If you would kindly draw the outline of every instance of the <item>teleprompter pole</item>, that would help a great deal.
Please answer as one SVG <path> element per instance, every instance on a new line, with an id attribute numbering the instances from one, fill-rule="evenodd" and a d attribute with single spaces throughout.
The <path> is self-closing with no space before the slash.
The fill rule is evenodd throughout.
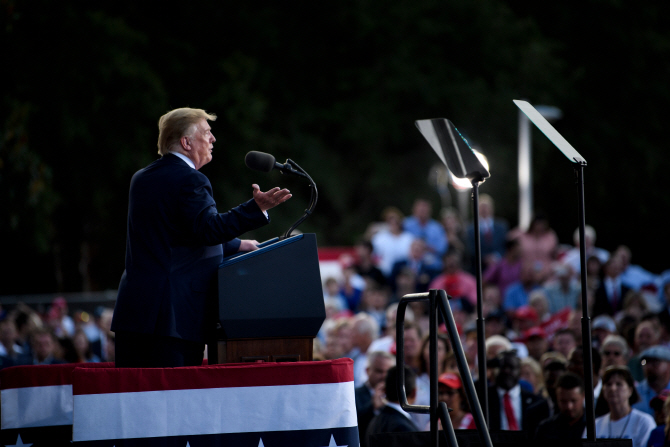
<path id="1" fill-rule="evenodd" d="M 594 389 L 593 376 L 592 342 L 590 318 L 588 309 L 587 290 L 586 255 L 585 246 L 585 212 L 583 168 L 585 163 L 575 163 L 575 171 L 577 178 L 578 190 L 579 208 L 578 212 L 579 224 L 580 255 L 581 275 L 582 315 L 581 321 L 582 335 L 582 342 L 584 361 L 584 369 L 585 389 L 592 391 L 586 393 L 585 400 L 586 423 L 587 433 L 587 440 L 592 442 L 596 440 L 595 427 L 595 411 L 594 396 L 592 390 Z"/>
<path id="2" fill-rule="evenodd" d="M 475 247 L 475 261 L 477 292 L 477 336 L 478 358 L 478 371 L 479 399 L 482 409 L 485 421 L 487 426 L 489 425 L 489 412 L 487 382 L 487 374 L 485 344 L 485 319 L 483 315 L 482 276 L 481 239 L 479 221 L 479 180 L 472 180 L 473 209 Z"/>

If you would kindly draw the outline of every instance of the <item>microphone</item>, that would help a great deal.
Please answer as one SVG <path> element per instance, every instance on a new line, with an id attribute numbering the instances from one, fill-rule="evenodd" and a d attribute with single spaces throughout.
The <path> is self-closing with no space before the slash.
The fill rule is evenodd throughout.
<path id="1" fill-rule="evenodd" d="M 278 163 L 273 155 L 262 152 L 254 151 L 249 151 L 245 157 L 245 163 L 248 168 L 259 171 L 268 173 L 274 169 L 278 169 L 282 174 L 289 173 L 304 177 L 310 181 L 311 195 L 309 206 L 301 218 L 296 221 L 278 240 L 282 240 L 290 237 L 294 229 L 304 221 L 307 217 L 311 215 L 316 205 L 318 198 L 318 191 L 314 182 L 307 172 L 291 159 L 287 159 L 285 164 Z"/>
<path id="2" fill-rule="evenodd" d="M 278 163 L 273 155 L 267 153 L 256 151 L 249 151 L 245 157 L 245 163 L 248 168 L 263 172 L 270 172 L 274 169 L 279 170 L 282 174 L 289 173 L 301 176 L 305 176 L 302 172 L 295 170 L 288 162 L 284 164 Z"/>
<path id="3" fill-rule="evenodd" d="M 248 168 L 259 171 L 264 172 L 269 172 L 274 169 L 276 164 L 275 157 L 269 154 L 255 151 L 251 151 L 246 154 L 245 159 L 245 163 Z"/>

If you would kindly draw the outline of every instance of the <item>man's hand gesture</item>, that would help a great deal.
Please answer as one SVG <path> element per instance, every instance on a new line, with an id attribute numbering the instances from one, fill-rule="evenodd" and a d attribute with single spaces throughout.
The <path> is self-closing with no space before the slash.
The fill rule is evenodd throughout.
<path id="1" fill-rule="evenodd" d="M 280 189 L 279 187 L 275 187 L 266 192 L 262 192 L 257 184 L 252 184 L 253 192 L 253 197 L 261 211 L 266 211 L 284 202 L 292 197 L 292 195 L 288 189 Z"/>

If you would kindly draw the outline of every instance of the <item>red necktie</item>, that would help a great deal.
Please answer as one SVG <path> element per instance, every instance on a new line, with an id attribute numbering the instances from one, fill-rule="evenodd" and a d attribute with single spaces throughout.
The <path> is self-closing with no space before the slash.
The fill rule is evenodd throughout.
<path id="1" fill-rule="evenodd" d="M 514 412 L 509 394 L 505 393 L 503 397 L 503 401 L 505 414 L 508 422 L 508 429 L 511 430 L 519 430 L 519 429 Z"/>

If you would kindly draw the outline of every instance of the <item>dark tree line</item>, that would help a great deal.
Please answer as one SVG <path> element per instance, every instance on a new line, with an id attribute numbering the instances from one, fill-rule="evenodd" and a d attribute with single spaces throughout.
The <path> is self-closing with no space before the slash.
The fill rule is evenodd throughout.
<path id="1" fill-rule="evenodd" d="M 668 84 L 670 34 L 662 22 L 669 7 L 663 3 L 635 4 L 619 1 L 558 2 L 551 5 L 523 0 L 479 0 L 374 2 L 369 0 L 329 2 L 201 2 L 171 9 L 164 2 L 4 0 L 0 4 L 2 17 L 3 91 L 0 113 L 0 225 L 4 257 L 0 294 L 114 289 L 123 268 L 128 181 L 133 173 L 156 157 L 157 120 L 166 110 L 187 105 L 216 113 L 214 161 L 203 170 L 212 180 L 220 210 L 249 199 L 253 182 L 265 188 L 279 184 L 291 188 L 295 197 L 273 216 L 273 225 L 250 236 L 262 240 L 282 233 L 306 209 L 309 192 L 302 180 L 250 172 L 242 161 L 247 150 L 260 150 L 297 161 L 318 182 L 320 197 L 316 212 L 299 229 L 316 233 L 321 245 L 351 245 L 388 204 L 408 211 L 414 196 L 428 196 L 439 208 L 441 199 L 427 178 L 437 159 L 413 126 L 415 119 L 447 116 L 490 161 L 492 176 L 480 189 L 495 196 L 498 213 L 516 225 L 517 195 L 517 111 L 512 98 L 561 107 L 565 117 L 554 124 L 587 160 L 587 221 L 598 230 L 598 245 L 611 249 L 621 242 L 632 247 L 635 261 L 657 272 L 668 267 L 663 252 L 665 211 L 670 205 L 662 180 L 669 156 L 664 147 L 664 110 L 670 96 Z M 569 242 L 577 224 L 576 191 L 570 163 L 538 132 L 534 133 L 535 204 L 546 211 L 562 242 Z"/>

